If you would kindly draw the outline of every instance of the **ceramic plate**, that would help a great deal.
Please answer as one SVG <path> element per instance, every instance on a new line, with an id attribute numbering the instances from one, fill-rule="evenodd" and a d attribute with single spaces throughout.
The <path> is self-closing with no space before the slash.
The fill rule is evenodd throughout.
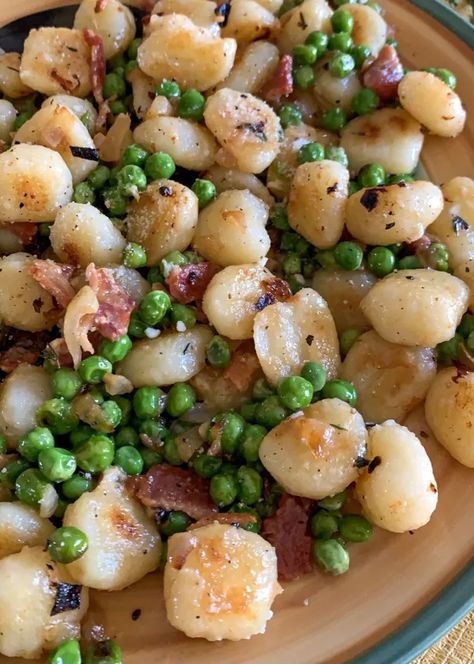
<path id="1" fill-rule="evenodd" d="M 123 648 L 127 664 L 265 664 L 338 664 L 355 660 L 359 664 L 405 664 L 437 639 L 474 606 L 474 565 L 471 561 L 474 548 L 474 473 L 453 461 L 431 437 L 423 437 L 439 483 L 439 506 L 429 525 L 412 534 L 394 535 L 379 530 L 370 543 L 351 549 L 351 571 L 341 578 L 328 578 L 316 572 L 286 586 L 285 591 L 275 602 L 273 619 L 269 624 L 266 634 L 245 642 L 212 644 L 204 641 L 188 639 L 167 624 L 159 574 L 151 575 L 127 590 L 119 593 L 93 593 L 89 621 L 103 623 L 109 636 L 117 639 Z M 474 176 L 472 121 L 474 117 L 474 68 L 472 64 L 474 29 L 447 8 L 432 0 L 382 0 L 389 22 L 395 29 L 403 62 L 408 68 L 445 67 L 454 71 L 458 78 L 458 89 L 470 118 L 467 129 L 456 139 L 427 138 L 423 154 L 423 164 L 431 179 L 438 184 L 456 175 Z M 27 19 L 0 31 L 0 46 L 6 50 L 18 48 L 28 29 L 34 25 L 71 25 L 72 10 L 64 9 L 37 16 L 31 14 L 70 3 L 59 0 L 0 0 L 0 26 L 29 15 Z M 409 418 L 414 429 L 429 430 L 416 413 Z M 2 664 L 16 664 L 21 661 L 1 658 Z M 141 608 L 140 618 L 134 621 L 131 614 Z"/>

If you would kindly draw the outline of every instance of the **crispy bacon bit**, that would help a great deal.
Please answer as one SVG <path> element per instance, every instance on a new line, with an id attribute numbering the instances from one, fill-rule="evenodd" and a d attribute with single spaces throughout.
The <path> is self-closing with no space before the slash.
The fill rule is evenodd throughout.
<path id="1" fill-rule="evenodd" d="M 98 134 L 102 134 L 106 131 L 107 121 L 109 114 L 111 113 L 110 108 L 108 101 L 104 100 L 105 101 L 100 102 L 98 108 L 98 113 L 94 129 Z M 97 147 L 102 147 L 96 143 Z"/>
<path id="2" fill-rule="evenodd" d="M 189 469 L 180 468 L 164 464 L 151 467 L 145 475 L 129 480 L 128 485 L 129 490 L 147 507 L 168 510 L 180 510 L 188 514 L 191 518 L 200 519 L 211 516 L 217 512 L 217 508 L 209 496 L 209 481 L 202 478 Z"/>
<path id="3" fill-rule="evenodd" d="M 312 541 L 308 532 L 309 526 L 309 512 L 310 502 L 284 493 L 278 508 L 274 514 L 263 521 L 262 535 L 275 547 L 278 561 L 278 575 L 280 580 L 286 581 L 291 580 L 311 571 L 312 567 L 311 551 Z"/>
<path id="4" fill-rule="evenodd" d="M 104 100 L 103 97 L 103 86 L 105 78 L 106 68 L 105 52 L 102 37 L 90 29 L 85 29 L 83 32 L 84 38 L 86 42 L 91 48 L 91 73 L 92 89 L 95 101 L 100 105 Z"/>
<path id="5" fill-rule="evenodd" d="M 135 302 L 126 291 L 114 278 L 111 270 L 104 268 L 96 268 L 94 264 L 90 264 L 86 270 L 86 277 L 99 302 L 99 307 L 93 321 L 93 327 L 105 337 L 112 340 L 116 340 L 127 332 L 130 319 L 130 315 L 135 306 Z"/>
<path id="6" fill-rule="evenodd" d="M 38 227 L 37 224 L 25 222 L 16 222 L 12 223 L 0 223 L 0 229 L 9 231 L 10 232 L 17 236 L 23 245 L 26 246 L 30 244 L 36 236 Z"/>
<path id="7" fill-rule="evenodd" d="M 243 343 L 233 352 L 231 362 L 224 372 L 223 377 L 229 379 L 237 389 L 238 391 L 243 393 L 247 391 L 258 375 L 261 371 L 260 364 L 254 348 L 253 341 L 249 341 Z"/>
<path id="8" fill-rule="evenodd" d="M 53 68 L 50 75 L 53 79 L 57 81 L 64 90 L 69 93 L 73 93 L 80 85 L 80 82 L 76 74 L 73 74 L 73 79 L 75 80 L 66 79 L 60 75 L 57 69 Z"/>
<path id="9" fill-rule="evenodd" d="M 182 304 L 187 304 L 197 300 L 201 300 L 210 281 L 219 269 L 216 265 L 208 262 L 202 262 L 178 267 L 174 267 L 166 279 L 172 297 Z"/>
<path id="10" fill-rule="evenodd" d="M 374 90 L 383 102 L 396 97 L 397 93 L 398 85 L 404 75 L 403 67 L 398 57 L 396 50 L 390 45 L 385 45 L 381 50 L 377 57 L 365 71 L 363 77 L 363 81 L 365 86 Z"/>
<path id="11" fill-rule="evenodd" d="M 283 55 L 279 62 L 275 71 L 271 77 L 262 88 L 259 95 L 269 102 L 276 103 L 280 102 L 282 97 L 287 97 L 292 93 L 294 88 L 293 79 L 293 59 L 291 55 Z"/>
<path id="12" fill-rule="evenodd" d="M 151 13 L 156 3 L 156 0 L 142 0 L 142 4 L 141 8 L 144 12 Z"/>
<path id="13" fill-rule="evenodd" d="M 52 260 L 48 259 L 46 260 L 36 259 L 32 261 L 29 270 L 31 276 L 49 293 L 53 296 L 59 306 L 65 308 L 73 298 L 75 294 L 75 290 L 70 283 L 71 278 L 75 272 L 75 268 L 71 266 L 59 264 Z"/>
<path id="14" fill-rule="evenodd" d="M 108 3 L 108 0 L 96 0 L 95 9 L 94 8 L 95 13 L 99 13 L 105 10 L 106 7 Z"/>
<path id="15" fill-rule="evenodd" d="M 266 306 L 270 305 L 277 301 L 281 302 L 286 300 L 292 295 L 291 290 L 287 282 L 275 276 L 274 278 L 262 281 L 261 283 L 264 293 L 259 298 L 255 305 L 256 309 L 259 311 L 263 310 Z"/>
<path id="16" fill-rule="evenodd" d="M 219 513 L 215 515 L 205 517 L 200 519 L 189 527 L 188 530 L 192 530 L 216 523 L 227 525 L 231 525 L 242 528 L 252 524 L 256 524 L 257 519 L 254 515 L 247 513 L 237 513 L 230 512 L 226 513 Z"/>
<path id="17" fill-rule="evenodd" d="M 11 334 L 8 332 L 1 346 L 10 346 L 0 352 L 0 369 L 9 374 L 21 364 L 25 363 L 33 365 L 37 362 L 48 343 L 50 337 L 45 333 L 33 333 L 14 330 Z"/>

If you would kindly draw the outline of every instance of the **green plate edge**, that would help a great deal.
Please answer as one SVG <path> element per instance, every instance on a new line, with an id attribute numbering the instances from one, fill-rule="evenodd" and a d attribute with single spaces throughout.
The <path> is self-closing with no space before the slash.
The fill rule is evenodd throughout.
<path id="1" fill-rule="evenodd" d="M 474 562 L 471 562 L 439 595 L 414 617 L 411 621 L 363 655 L 351 661 L 351 664 L 408 664 L 440 639 L 474 608 Z M 408 0 L 413 4 L 426 12 L 448 28 L 470 47 L 474 49 L 474 26 L 460 16 L 452 9 L 438 0 Z"/>

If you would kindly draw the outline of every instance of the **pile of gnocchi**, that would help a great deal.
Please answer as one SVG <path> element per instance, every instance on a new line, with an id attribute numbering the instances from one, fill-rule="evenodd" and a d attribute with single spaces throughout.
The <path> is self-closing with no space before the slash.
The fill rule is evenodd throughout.
<path id="1" fill-rule="evenodd" d="M 439 489 L 423 441 L 404 424 L 415 407 L 424 408 L 425 425 L 456 462 L 474 468 L 474 181 L 460 176 L 440 186 L 419 177 L 425 134 L 450 138 L 461 134 L 466 118 L 453 73 L 445 69 L 407 71 L 399 58 L 396 39 L 378 2 L 330 0 L 136 0 L 133 11 L 119 0 L 82 0 L 72 26 L 31 29 L 21 53 L 0 53 L 0 371 L 0 606 L 0 654 L 37 660 L 46 651 L 49 664 L 120 664 L 121 647 L 101 629 L 80 631 L 90 591 L 121 591 L 150 573 L 164 572 L 164 594 L 169 623 L 192 638 L 240 640 L 264 632 L 282 583 L 314 570 L 336 576 L 349 571 L 351 548 L 370 540 L 376 527 L 399 534 L 426 526 L 436 509 Z"/>

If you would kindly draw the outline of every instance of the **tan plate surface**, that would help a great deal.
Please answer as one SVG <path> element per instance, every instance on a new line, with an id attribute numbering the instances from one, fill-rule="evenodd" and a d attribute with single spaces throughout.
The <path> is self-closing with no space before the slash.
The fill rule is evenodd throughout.
<path id="1" fill-rule="evenodd" d="M 474 529 L 472 525 L 474 510 L 474 473 L 456 463 L 432 440 L 424 439 L 434 464 L 440 492 L 439 507 L 429 525 L 412 535 L 392 535 L 379 531 L 371 543 L 351 548 L 351 572 L 340 578 L 327 578 L 317 572 L 289 585 L 275 603 L 274 616 L 265 635 L 244 642 L 213 644 L 186 638 L 167 625 L 159 575 L 149 576 L 133 587 L 120 593 L 92 593 L 92 617 L 105 625 L 108 634 L 117 638 L 124 649 L 126 664 L 244 664 L 339 664 L 359 654 L 411 618 L 459 573 L 471 558 L 474 550 Z M 395 27 L 404 63 L 409 67 L 441 66 L 453 70 L 458 78 L 458 88 L 471 120 L 474 116 L 474 73 L 471 50 L 445 28 L 405 0 L 382 0 L 390 23 Z M 439 184 L 456 175 L 474 175 L 472 121 L 469 128 L 455 140 L 428 138 L 423 157 L 424 165 L 433 181 Z M 0 25 L 33 12 L 71 3 L 58 0 L 0 0 Z M 134 623 L 131 618 L 132 610 L 142 609 L 141 618 Z M 1 663 L 18 661 L 0 658 Z"/>

